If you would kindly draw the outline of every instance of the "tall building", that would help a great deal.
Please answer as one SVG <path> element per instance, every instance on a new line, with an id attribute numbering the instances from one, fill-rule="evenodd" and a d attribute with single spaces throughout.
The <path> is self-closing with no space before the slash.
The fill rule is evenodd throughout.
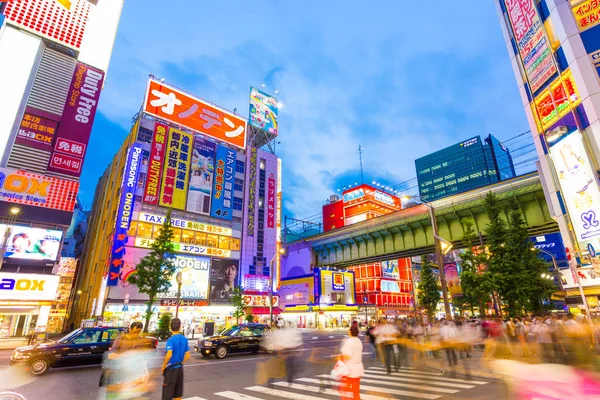
<path id="1" fill-rule="evenodd" d="M 420 197 L 425 201 L 431 201 L 478 188 L 514 177 L 515 171 L 511 155 L 508 149 L 493 136 L 489 135 L 483 142 L 480 135 L 469 139 L 415 160 Z"/>
<path id="2" fill-rule="evenodd" d="M 578 313 L 578 305 L 585 306 L 579 293 L 577 279 L 584 287 L 586 295 L 600 295 L 600 260 L 596 254 L 600 246 L 600 193 L 598 173 L 600 154 L 600 3 L 594 0 L 495 0 L 500 23 L 528 122 L 533 136 L 539 160 L 537 164 L 551 215 L 558 223 L 563 240 L 572 255 L 572 271 L 562 270 L 567 303 Z"/>
<path id="3" fill-rule="evenodd" d="M 231 297 L 235 288 L 242 287 L 255 316 L 269 314 L 265 304 L 272 264 L 274 276 L 280 263 L 273 263 L 280 243 L 281 175 L 281 162 L 273 153 L 262 149 L 275 138 L 275 133 L 257 126 L 236 114 L 151 77 L 147 89 L 143 106 L 127 138 L 98 182 L 89 223 L 89 230 L 94 235 L 87 235 L 84 254 L 76 284 L 81 293 L 74 303 L 72 321 L 77 325 L 102 319 L 116 325 L 127 325 L 133 320 L 140 320 L 145 311 L 148 297 L 128 281 L 140 260 L 147 255 L 169 210 L 174 233 L 175 263 L 182 276 L 180 317 L 186 329 L 200 328 L 206 320 L 213 320 L 218 328 L 234 322 Z M 178 285 L 174 274 L 170 290 L 160 294 L 155 305 L 156 311 L 151 321 L 154 327 L 160 313 L 175 311 Z M 267 95 L 251 97 L 251 102 L 266 101 Z"/>
<path id="4" fill-rule="evenodd" d="M 46 0 L 20 0 L 0 3 L 0 146 L 0 230 L 6 238 L 5 245 L 0 251 L 3 257 L 0 279 L 38 281 L 43 283 L 43 293 L 23 290 L 3 290 L 0 296 L 0 338 L 26 336 L 32 328 L 43 331 L 62 331 L 75 264 L 60 260 L 60 251 L 66 231 L 71 223 L 79 187 L 79 180 L 100 95 L 105 78 L 120 17 L 123 0 L 74 0 L 68 1 Z"/>

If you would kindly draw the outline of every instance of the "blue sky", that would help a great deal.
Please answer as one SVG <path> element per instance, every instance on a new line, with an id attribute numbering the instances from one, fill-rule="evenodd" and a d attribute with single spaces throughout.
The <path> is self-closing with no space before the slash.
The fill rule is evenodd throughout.
<path id="1" fill-rule="evenodd" d="M 418 2 L 405 0 L 365 2 L 351 0 L 305 1 L 188 1 L 128 0 L 125 4 L 112 58 L 94 127 L 82 178 L 81 196 L 87 207 L 91 207 L 96 182 L 121 144 L 142 102 L 148 73 L 229 109 L 248 110 L 249 85 L 259 86 L 265 82 L 267 91 L 279 90 L 281 102 L 278 154 L 283 160 L 284 214 L 300 218 L 319 213 L 323 201 L 336 190 L 359 179 L 357 147 L 360 143 L 364 149 L 365 181 L 377 180 L 392 185 L 415 177 L 414 159 L 469 137 L 492 133 L 502 140 L 526 131 L 528 127 L 498 20 L 493 0 L 475 0 Z"/>

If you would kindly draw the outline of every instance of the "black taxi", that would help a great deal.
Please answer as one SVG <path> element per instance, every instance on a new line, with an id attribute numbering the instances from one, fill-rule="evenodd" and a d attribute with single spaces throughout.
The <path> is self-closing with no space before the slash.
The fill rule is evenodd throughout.
<path id="1" fill-rule="evenodd" d="M 27 366 L 30 372 L 35 375 L 41 375 L 47 372 L 48 368 L 98 364 L 102 363 L 104 353 L 108 351 L 117 336 L 127 332 L 127 328 L 117 327 L 87 327 L 73 331 L 57 341 L 53 342 L 21 347 L 15 349 L 11 357 L 10 364 Z M 152 347 L 156 348 L 158 344 L 155 338 L 150 338 Z"/>
<path id="2" fill-rule="evenodd" d="M 270 328 L 264 324 L 251 323 L 247 324 L 233 326 L 223 331 L 218 335 L 205 338 L 199 339 L 194 347 L 195 351 L 201 353 L 202 356 L 207 357 L 214 354 L 216 358 L 221 359 L 231 352 L 258 352 L 261 347 L 261 340 L 270 332 Z M 268 352 L 272 352 L 272 350 L 264 349 Z"/>

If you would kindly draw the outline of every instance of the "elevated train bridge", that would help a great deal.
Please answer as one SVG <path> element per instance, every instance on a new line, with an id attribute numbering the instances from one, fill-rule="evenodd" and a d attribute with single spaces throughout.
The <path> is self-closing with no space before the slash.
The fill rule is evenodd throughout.
<path id="1" fill-rule="evenodd" d="M 348 266 L 434 253 L 434 242 L 431 222 L 427 205 L 420 204 L 416 206 L 331 231 L 304 238 L 287 244 L 302 242 L 309 244 L 315 254 L 316 266 L 323 266 L 343 268 Z M 435 210 L 439 236 L 453 243 L 455 248 L 461 248 L 464 231 L 462 219 L 470 216 L 474 221 L 474 229 L 482 235 L 485 242 L 485 228 L 489 220 L 483 205 L 486 194 L 491 191 L 496 194 L 504 205 L 505 217 L 508 217 L 510 200 L 515 198 L 521 209 L 531 237 L 559 231 L 557 223 L 551 218 L 538 174 L 531 173 L 492 185 L 431 202 Z"/>

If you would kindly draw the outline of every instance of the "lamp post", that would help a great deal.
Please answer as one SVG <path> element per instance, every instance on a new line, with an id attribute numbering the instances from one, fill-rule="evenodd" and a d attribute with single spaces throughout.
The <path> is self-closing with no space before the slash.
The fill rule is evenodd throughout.
<path id="1" fill-rule="evenodd" d="M 436 259 L 437 260 L 440 278 L 446 319 L 452 319 L 448 295 L 445 273 L 443 263 L 443 254 L 447 254 L 452 247 L 451 243 L 444 240 L 438 236 L 438 229 L 435 214 L 435 209 L 431 203 L 424 200 L 416 194 L 415 196 L 404 196 L 404 198 L 411 198 L 416 200 L 427 207 L 429 211 L 429 214 L 432 226 L 432 231 L 434 240 Z"/>
<path id="2" fill-rule="evenodd" d="M 279 248 L 275 253 L 270 261 L 269 266 L 269 321 L 271 329 L 273 325 L 273 283 L 274 285 L 273 276 L 273 264 L 276 258 L 283 254 L 284 254 L 285 250 L 283 248 Z"/>
<path id="3" fill-rule="evenodd" d="M 18 215 L 20 211 L 20 207 L 12 207 L 10 210 L 10 214 L 8 219 L 8 223 L 6 226 L 2 243 L 2 246 L 0 250 L 0 269 L 2 268 L 4 261 L 4 256 L 8 240 L 10 236 Z"/>
<path id="4" fill-rule="evenodd" d="M 547 255 L 551 257 L 553 265 L 554 271 L 556 274 L 558 281 L 560 290 L 563 291 L 563 287 L 560 272 L 558 267 L 557 264 L 555 256 L 551 252 L 541 249 L 533 247 L 532 250 L 538 250 L 538 251 Z"/>
<path id="5" fill-rule="evenodd" d="M 175 318 L 178 318 L 178 314 L 180 303 L 181 294 L 182 278 L 182 274 L 180 270 L 176 275 L 176 280 L 178 287 L 177 294 L 176 307 L 175 314 Z"/>

